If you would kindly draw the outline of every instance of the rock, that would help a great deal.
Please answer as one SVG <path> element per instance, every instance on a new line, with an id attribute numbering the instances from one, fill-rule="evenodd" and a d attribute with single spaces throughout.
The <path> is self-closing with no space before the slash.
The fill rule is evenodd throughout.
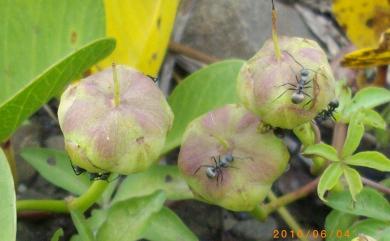
<path id="1" fill-rule="evenodd" d="M 12 143 L 15 155 L 17 169 L 18 177 L 19 182 L 24 183 L 30 183 L 31 179 L 36 173 L 35 169 L 30 165 L 21 157 L 20 153 L 22 149 L 29 147 L 40 147 L 40 140 L 39 142 L 40 135 L 40 127 L 35 124 L 27 124 L 20 127 L 13 135 L 11 139 L 11 143 Z"/>
<path id="2" fill-rule="evenodd" d="M 191 16 L 188 22 L 181 42 L 192 47 L 220 58 L 228 58 L 235 57 L 247 59 L 256 53 L 267 39 L 271 37 L 271 1 L 245 0 L 240 1 L 232 0 L 216 0 L 212 1 L 206 0 L 198 0 L 195 4 L 192 17 Z M 293 7 L 275 2 L 278 16 L 278 35 L 298 36 L 302 37 L 313 38 L 313 35 L 309 31 L 297 12 Z"/>
<path id="3" fill-rule="evenodd" d="M 51 136 L 45 140 L 45 145 L 48 149 L 49 148 L 60 150 L 65 150 L 64 145 L 64 137 L 61 135 L 54 135 L 56 136 Z"/>
<path id="4" fill-rule="evenodd" d="M 242 240 L 261 241 L 268 241 L 273 240 L 273 231 L 277 226 L 276 222 L 272 217 L 268 217 L 266 221 L 265 222 L 261 222 L 257 220 L 253 219 L 242 221 L 237 223 L 232 229 L 232 233 L 236 236 L 240 237 Z"/>

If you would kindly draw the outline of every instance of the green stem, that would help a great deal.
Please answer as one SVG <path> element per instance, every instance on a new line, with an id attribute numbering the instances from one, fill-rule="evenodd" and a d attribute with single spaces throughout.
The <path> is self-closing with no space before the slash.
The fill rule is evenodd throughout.
<path id="1" fill-rule="evenodd" d="M 317 178 L 308 183 L 297 190 L 284 195 L 278 198 L 271 200 L 271 202 L 266 204 L 262 205 L 262 208 L 267 216 L 281 207 L 285 206 L 298 200 L 302 198 L 307 196 L 307 195 L 315 190 L 317 186 L 319 181 L 319 177 L 317 177 Z"/>
<path id="2" fill-rule="evenodd" d="M 114 88 L 114 105 L 117 106 L 120 104 L 120 90 L 118 78 L 117 73 L 116 67 L 115 63 L 112 64 L 113 72 Z"/>
<path id="3" fill-rule="evenodd" d="M 277 19 L 277 14 L 275 9 L 273 0 L 272 1 L 272 36 L 274 47 L 276 59 L 279 60 L 281 59 L 281 52 L 278 41 L 277 29 L 276 25 Z"/>
<path id="4" fill-rule="evenodd" d="M 277 209 L 277 211 L 278 213 L 286 223 L 295 233 L 302 232 L 303 230 L 298 223 L 285 207 L 281 207 Z M 277 198 L 275 194 L 271 191 L 268 196 L 269 200 L 272 202 L 277 200 Z M 302 235 L 302 236 L 298 238 L 302 241 L 308 241 L 308 239 Z"/>
<path id="5" fill-rule="evenodd" d="M 72 200 L 68 203 L 68 206 L 70 210 L 77 210 L 81 212 L 85 211 L 95 203 L 100 197 L 101 196 L 108 185 L 108 181 L 98 180 L 94 181 L 87 191 L 79 197 Z"/>
<path id="6" fill-rule="evenodd" d="M 68 208 L 66 202 L 63 200 L 18 200 L 17 203 L 17 210 L 18 212 L 23 211 L 45 211 L 59 213 L 66 213 L 68 212 Z"/>
<path id="7" fill-rule="evenodd" d="M 85 212 L 89 208 L 98 200 L 108 185 L 107 181 L 97 180 L 99 181 L 94 181 L 87 191 L 79 197 L 69 200 L 17 200 L 17 211 L 44 211 L 60 213 L 66 213 L 72 210 L 76 210 L 81 212 Z"/>

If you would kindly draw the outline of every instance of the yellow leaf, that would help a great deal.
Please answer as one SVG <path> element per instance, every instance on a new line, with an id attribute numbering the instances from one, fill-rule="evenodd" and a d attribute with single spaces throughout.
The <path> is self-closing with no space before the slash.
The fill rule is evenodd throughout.
<path id="1" fill-rule="evenodd" d="M 370 67 L 377 66 L 386 65 L 390 64 L 390 28 L 383 32 L 382 34 L 377 47 L 373 48 L 363 48 L 352 52 L 345 55 L 341 63 L 343 66 L 352 67 Z"/>
<path id="2" fill-rule="evenodd" d="M 376 47 L 380 34 L 390 26 L 390 4 L 388 0 L 333 0 L 332 10 L 339 24 L 345 31 L 348 37 L 358 48 L 371 47 Z"/>
<path id="3" fill-rule="evenodd" d="M 106 29 L 107 35 L 116 39 L 117 43 L 116 48 L 110 57 L 98 64 L 99 68 L 104 68 L 111 65 L 114 62 L 120 64 L 125 64 L 133 67 L 144 73 L 155 77 L 158 73 L 165 54 L 173 27 L 179 0 L 104 0 L 106 19 Z"/>

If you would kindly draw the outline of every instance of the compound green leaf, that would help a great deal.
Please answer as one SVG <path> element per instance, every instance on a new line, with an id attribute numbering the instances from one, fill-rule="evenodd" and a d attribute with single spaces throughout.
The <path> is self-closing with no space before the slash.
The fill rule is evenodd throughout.
<path id="1" fill-rule="evenodd" d="M 192 232 L 173 211 L 172 212 L 169 208 L 163 207 L 159 212 L 154 214 L 150 219 L 148 223 L 147 227 L 141 236 L 146 239 L 152 241 L 198 241 L 198 239 Z"/>
<path id="2" fill-rule="evenodd" d="M 356 197 L 356 203 L 353 199 L 349 191 L 337 192 L 332 193 L 328 196 L 326 204 L 334 209 L 351 214 L 364 216 L 380 220 L 386 221 L 390 221 L 390 205 L 386 198 L 379 193 L 375 190 L 370 188 L 364 188 Z"/>
<path id="3" fill-rule="evenodd" d="M 107 218 L 100 228 L 97 234 L 97 241 L 132 241 L 140 239 L 142 233 L 147 226 L 148 221 L 153 214 L 160 211 L 165 201 L 165 194 L 161 191 L 160 191 L 148 196 L 134 198 L 119 202 L 115 204 L 109 209 Z"/>
<path id="4" fill-rule="evenodd" d="M 135 197 L 139 197 L 149 195 L 159 190 L 163 190 L 167 196 L 167 200 L 178 200 L 189 199 L 193 197 L 192 193 L 189 189 L 186 183 L 178 170 L 177 166 L 160 166 L 156 165 L 148 169 L 147 171 L 128 175 L 119 187 L 115 196 L 112 202 L 114 203 L 120 201 Z"/>
<path id="5" fill-rule="evenodd" d="M 94 64 L 112 52 L 115 46 L 115 41 L 112 39 L 100 39 L 82 47 L 54 64 L 45 70 L 29 83 L 20 88 L 18 92 L 11 96 L 4 102 L 0 104 L 0 142 L 8 138 L 19 125 L 42 105 L 58 93 L 72 80 L 78 77 Z M 26 71 L 21 66 L 20 72 Z M 6 53 L 2 52 L 3 56 Z"/>
<path id="6" fill-rule="evenodd" d="M 70 160 L 68 156 L 65 152 L 57 150 L 44 148 L 27 148 L 21 151 L 21 156 L 31 165 L 47 180 L 57 186 L 77 195 L 81 195 L 89 188 L 90 182 L 87 177 L 88 176 L 82 175 L 76 176 L 72 168 Z"/>
<path id="7" fill-rule="evenodd" d="M 353 200 L 356 201 L 356 195 L 362 190 L 363 186 L 360 174 L 354 169 L 347 166 L 343 166 L 343 168 L 344 176 L 348 184 L 349 189 Z"/>
<path id="8" fill-rule="evenodd" d="M 390 170 L 390 159 L 386 157 L 386 156 L 379 152 L 373 151 L 363 151 L 365 152 L 360 152 L 356 154 L 345 159 L 345 163 L 350 164 L 348 165 L 362 166 L 375 169 L 381 171 L 385 172 L 389 172 Z"/>
<path id="9" fill-rule="evenodd" d="M 226 60 L 208 66 L 192 74 L 181 82 L 174 90 L 168 98 L 168 101 L 171 106 L 175 116 L 172 130 L 168 134 L 167 140 L 163 152 L 165 153 L 180 145 L 182 136 L 187 125 L 195 118 L 211 110 L 229 103 L 237 103 L 236 90 L 236 78 L 241 67 L 245 62 L 241 60 Z"/>
<path id="10" fill-rule="evenodd" d="M 305 148 L 303 154 L 306 155 L 314 155 L 319 156 L 326 159 L 331 161 L 338 162 L 340 161 L 338 157 L 337 150 L 333 147 L 327 144 L 323 143 L 319 143 L 317 144 L 311 145 Z"/>
<path id="11" fill-rule="evenodd" d="M 358 218 L 358 216 L 346 213 L 336 210 L 332 210 L 327 216 L 325 222 L 325 227 L 327 234 L 330 234 L 345 233 L 349 228 Z M 350 241 L 350 237 L 340 237 L 343 235 L 329 235 L 326 239 L 326 241 Z"/>
<path id="12" fill-rule="evenodd" d="M 362 120 L 364 125 L 370 126 L 376 128 L 384 130 L 386 127 L 386 122 L 382 116 L 379 113 L 372 109 L 364 109 L 366 110 L 362 110 L 363 116 L 364 114 L 363 120 Z"/>
<path id="13" fill-rule="evenodd" d="M 356 94 L 352 99 L 352 100 L 351 104 L 346 107 L 345 107 L 344 111 L 343 116 L 351 116 L 352 113 L 356 112 L 360 109 L 366 109 L 373 108 L 380 105 L 390 101 L 390 91 L 384 88 L 376 87 L 366 87 L 356 93 Z"/>
<path id="14" fill-rule="evenodd" d="M 341 157 L 344 158 L 349 156 L 353 154 L 358 147 L 363 136 L 364 132 L 364 126 L 362 121 L 363 117 L 363 114 L 359 111 L 354 113 L 353 112 L 351 119 L 349 123 L 346 139 L 343 148 L 341 152 Z"/>
<path id="15" fill-rule="evenodd" d="M 1 173 L 0 178 L 0 188 L 1 192 L 0 205 L 0 225 L 1 229 L 0 236 L 0 240 L 11 241 L 16 241 L 16 198 L 15 194 L 13 177 L 7 160 L 1 148 L 0 149 L 0 169 Z"/>
<path id="16" fill-rule="evenodd" d="M 333 163 L 327 167 L 321 176 L 319 182 L 317 189 L 317 191 L 319 198 L 325 202 L 327 202 L 324 197 L 326 191 L 331 190 L 337 183 L 339 179 L 343 172 L 341 164 L 337 163 Z"/>

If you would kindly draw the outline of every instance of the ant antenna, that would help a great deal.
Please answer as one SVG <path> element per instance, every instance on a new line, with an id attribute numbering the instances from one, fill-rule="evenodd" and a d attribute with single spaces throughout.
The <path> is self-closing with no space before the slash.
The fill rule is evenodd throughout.
<path id="1" fill-rule="evenodd" d="M 293 61 L 299 65 L 304 69 L 304 66 L 295 59 L 295 57 L 294 57 L 287 51 L 283 50 L 283 52 L 287 53 L 293 60 Z"/>

